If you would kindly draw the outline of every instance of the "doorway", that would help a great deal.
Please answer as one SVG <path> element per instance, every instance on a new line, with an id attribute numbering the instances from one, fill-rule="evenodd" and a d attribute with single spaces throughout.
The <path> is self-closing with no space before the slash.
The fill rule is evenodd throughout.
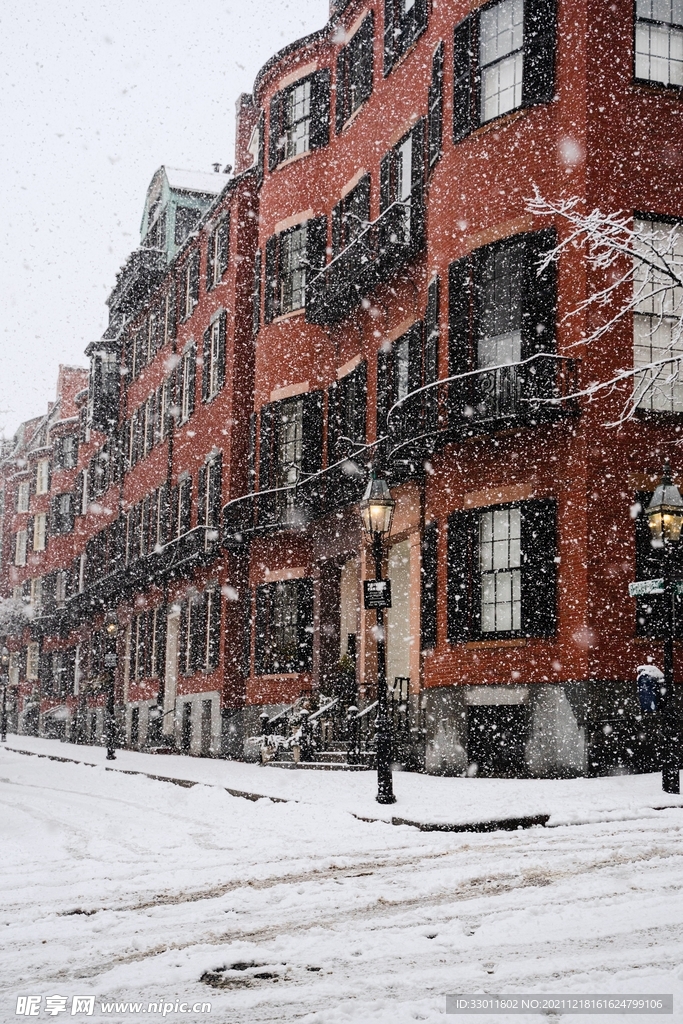
<path id="1" fill-rule="evenodd" d="M 497 777 L 510 778 L 527 777 L 528 771 L 525 760 L 525 750 L 529 732 L 529 707 L 524 704 L 496 705 L 472 706 L 467 708 L 467 747 L 469 764 L 477 764 L 477 775 L 481 777 Z"/>
<path id="2" fill-rule="evenodd" d="M 182 706 L 181 729 L 181 751 L 185 754 L 190 752 L 192 732 L 192 701 L 185 701 Z"/>
<path id="3" fill-rule="evenodd" d="M 164 734 L 170 738 L 174 731 L 174 724 L 178 668 L 178 652 L 180 609 L 179 605 L 172 605 L 169 610 L 167 621 L 166 648 L 165 662 L 163 706 L 163 719 L 162 730 Z"/>
<path id="4" fill-rule="evenodd" d="M 212 700 L 203 700 L 201 711 L 201 756 L 208 758 L 211 754 L 212 726 Z"/>
<path id="5" fill-rule="evenodd" d="M 134 749 L 139 749 L 139 728 L 140 712 L 139 707 L 134 707 L 131 712 L 131 724 L 130 745 Z"/>

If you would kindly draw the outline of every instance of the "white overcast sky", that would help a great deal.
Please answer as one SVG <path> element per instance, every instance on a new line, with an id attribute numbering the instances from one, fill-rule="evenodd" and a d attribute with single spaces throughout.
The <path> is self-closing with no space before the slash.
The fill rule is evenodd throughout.
<path id="1" fill-rule="evenodd" d="M 326 24 L 329 0 L 24 0 L 0 7 L 0 164 L 4 264 L 0 278 L 0 435 L 11 436 L 21 421 L 43 413 L 54 394 L 59 363 L 85 365 L 84 346 L 100 337 L 106 324 L 105 300 L 113 285 L 116 271 L 139 241 L 139 227 L 146 187 L 160 164 L 209 171 L 213 162 L 233 163 L 235 102 L 240 92 L 251 91 L 256 73 L 269 56 L 288 43 Z"/>

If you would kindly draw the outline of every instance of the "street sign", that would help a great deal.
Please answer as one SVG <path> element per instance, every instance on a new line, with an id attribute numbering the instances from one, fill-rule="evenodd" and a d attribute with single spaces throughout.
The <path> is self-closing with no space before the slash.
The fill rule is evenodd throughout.
<path id="1" fill-rule="evenodd" d="M 636 582 L 629 584 L 629 596 L 633 597 L 651 594 L 664 594 L 664 579 L 649 580 Z M 673 585 L 675 595 L 683 595 L 683 581 L 676 581 Z"/>
<path id="2" fill-rule="evenodd" d="M 629 583 L 629 596 L 633 597 L 651 594 L 659 594 L 664 592 L 664 579 L 655 579 Z"/>
<path id="3" fill-rule="evenodd" d="M 364 605 L 365 609 L 374 609 L 391 608 L 391 580 L 366 580 L 364 583 Z"/>

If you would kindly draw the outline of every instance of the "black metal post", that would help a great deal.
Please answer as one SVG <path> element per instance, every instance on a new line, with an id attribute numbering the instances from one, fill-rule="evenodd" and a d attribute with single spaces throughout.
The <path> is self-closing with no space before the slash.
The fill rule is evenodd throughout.
<path id="1" fill-rule="evenodd" d="M 680 745 L 679 724 L 675 698 L 674 677 L 675 605 L 675 586 L 673 575 L 672 556 L 673 552 L 671 543 L 664 540 L 664 594 L 665 610 L 663 664 L 664 680 L 661 709 L 662 751 L 662 787 L 664 792 L 671 794 L 680 794 Z"/>
<path id="2" fill-rule="evenodd" d="M 116 731 L 115 708 L 115 678 L 114 671 L 110 670 L 108 674 L 105 713 L 105 731 L 107 747 L 106 760 L 112 760 L 116 759 Z"/>
<path id="3" fill-rule="evenodd" d="M 8 676 L 3 673 L 2 682 L 2 701 L 0 721 L 0 742 L 6 743 L 7 735 L 7 698 Z"/>
<path id="4" fill-rule="evenodd" d="M 391 767 L 392 749 L 391 725 L 388 712 L 386 669 L 386 649 L 384 608 L 376 608 L 377 643 L 377 698 L 376 737 L 377 774 L 378 790 L 376 800 L 381 804 L 391 804 L 395 802 Z M 383 547 L 381 534 L 373 536 L 373 551 L 375 562 L 375 577 L 378 581 L 382 579 L 382 569 Z"/>

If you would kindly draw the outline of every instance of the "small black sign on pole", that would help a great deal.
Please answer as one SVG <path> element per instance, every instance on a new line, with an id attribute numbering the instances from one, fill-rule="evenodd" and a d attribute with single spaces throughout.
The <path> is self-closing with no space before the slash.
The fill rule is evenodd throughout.
<path id="1" fill-rule="evenodd" d="M 365 609 L 391 608 L 391 580 L 368 580 L 364 581 L 364 605 Z"/>

